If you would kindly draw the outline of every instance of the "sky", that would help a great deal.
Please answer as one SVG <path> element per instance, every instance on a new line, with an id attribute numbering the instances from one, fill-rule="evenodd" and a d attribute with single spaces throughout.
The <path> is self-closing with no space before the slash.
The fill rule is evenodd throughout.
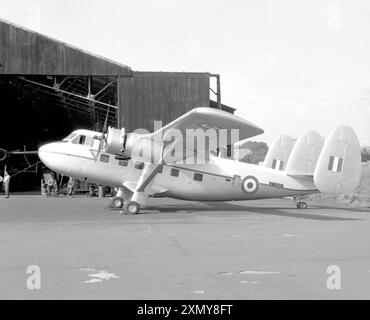
<path id="1" fill-rule="evenodd" d="M 361 144 L 370 146 L 370 0 L 364 0 L 201 0 L 137 0 L 133 1 L 119 0 L 0 0 L 0 18 L 4 19 L 129 66 L 136 71 L 167 71 L 208 72 L 221 74 L 222 102 L 237 109 L 236 114 L 256 124 L 265 130 L 264 134 L 253 139 L 269 143 L 280 134 L 288 134 L 295 138 L 306 130 L 313 129 L 326 137 L 336 126 L 344 124 L 352 126 L 358 134 Z"/>

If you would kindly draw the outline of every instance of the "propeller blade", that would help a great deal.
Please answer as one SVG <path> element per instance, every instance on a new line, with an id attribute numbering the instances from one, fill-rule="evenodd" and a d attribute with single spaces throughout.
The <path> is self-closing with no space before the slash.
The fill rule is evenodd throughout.
<path id="1" fill-rule="evenodd" d="M 110 109 L 108 106 L 106 117 L 104 123 L 102 133 L 103 131 L 103 134 L 107 133 L 108 127 L 108 118 Z"/>
<path id="2" fill-rule="evenodd" d="M 108 131 L 108 122 L 109 112 L 110 108 L 108 107 L 104 123 L 102 130 L 102 133 L 100 137 L 99 138 L 99 146 L 97 152 L 97 154 L 95 158 L 95 162 L 96 162 L 100 154 L 101 153 L 102 153 L 104 146 L 105 141 L 106 143 L 106 135 Z"/>

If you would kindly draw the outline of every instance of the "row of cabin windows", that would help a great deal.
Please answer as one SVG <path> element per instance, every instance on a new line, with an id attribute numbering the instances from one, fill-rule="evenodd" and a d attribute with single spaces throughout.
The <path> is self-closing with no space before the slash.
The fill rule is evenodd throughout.
<path id="1" fill-rule="evenodd" d="M 198 173 L 194 173 L 193 180 L 194 178 L 194 181 L 202 182 L 203 180 L 203 174 Z M 180 172 L 180 170 L 179 169 L 171 168 L 171 170 L 170 175 L 174 177 L 178 177 Z"/>
<path id="2" fill-rule="evenodd" d="M 170 175 L 174 177 L 179 177 L 180 171 L 180 170 L 175 168 L 171 168 Z M 194 177 L 192 178 L 196 181 L 201 182 L 203 181 L 203 174 L 198 173 L 194 173 Z M 144 163 L 140 162 L 138 162 L 135 164 L 135 168 L 141 170 L 143 169 L 144 165 Z M 157 174 L 162 174 L 163 172 L 163 166 L 161 166 L 158 170 Z"/>
<path id="3" fill-rule="evenodd" d="M 203 174 L 198 173 L 194 173 L 194 178 L 193 176 L 194 181 L 202 182 L 203 180 Z M 174 177 L 179 177 L 180 170 L 175 168 L 171 168 L 170 175 Z M 103 154 L 100 156 L 100 160 L 103 162 L 108 163 L 109 161 L 109 156 L 107 155 Z M 142 170 L 144 167 L 144 163 L 142 162 L 136 162 L 135 164 L 135 168 L 139 170 Z M 118 164 L 121 166 L 127 167 L 128 165 L 128 161 L 126 160 L 119 160 Z M 158 170 L 157 174 L 162 174 L 163 172 L 163 166 L 161 166 Z"/>
<path id="4" fill-rule="evenodd" d="M 92 141 L 87 141 L 85 135 L 80 135 L 73 139 L 72 143 L 80 144 L 82 145 L 87 143 L 85 142 L 90 142 Z M 100 157 L 100 161 L 104 163 L 109 163 L 110 159 L 110 156 L 106 154 L 101 154 Z M 203 180 L 203 174 L 198 173 L 194 173 L 194 178 L 193 176 L 194 181 L 202 182 Z M 179 177 L 180 170 L 179 172 L 179 170 L 175 168 L 171 168 L 171 170 L 170 175 L 174 177 Z M 139 170 L 143 170 L 144 166 L 144 162 L 136 162 L 135 164 L 135 168 Z M 128 161 L 126 160 L 119 160 L 118 164 L 121 166 L 127 167 L 128 165 Z M 160 175 L 163 171 L 163 166 L 161 166 L 158 172 Z"/>

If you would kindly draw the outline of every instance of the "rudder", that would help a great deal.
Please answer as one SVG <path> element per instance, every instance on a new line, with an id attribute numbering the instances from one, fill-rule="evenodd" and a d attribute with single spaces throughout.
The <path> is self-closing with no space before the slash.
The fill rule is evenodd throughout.
<path id="1" fill-rule="evenodd" d="M 301 134 L 298 139 L 292 151 L 291 155 L 287 164 L 286 171 L 288 175 L 309 175 L 313 176 L 316 165 L 322 149 L 324 143 L 323 138 L 320 134 L 314 131 L 310 130 L 306 132 Z"/>
<path id="2" fill-rule="evenodd" d="M 284 170 L 294 145 L 295 141 L 294 139 L 287 135 L 283 135 L 276 139 L 275 139 L 270 148 L 263 163 L 264 167 L 270 168 L 278 170 Z"/>

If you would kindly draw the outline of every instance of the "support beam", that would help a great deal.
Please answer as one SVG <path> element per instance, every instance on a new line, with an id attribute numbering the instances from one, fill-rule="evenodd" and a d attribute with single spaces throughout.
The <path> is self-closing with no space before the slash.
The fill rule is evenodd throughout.
<path id="1" fill-rule="evenodd" d="M 92 99 L 90 99 L 85 96 L 84 96 L 69 92 L 59 89 L 57 90 L 55 88 L 44 84 L 29 80 L 23 77 L 19 77 L 19 79 L 29 83 L 47 88 L 52 90 L 56 90 L 57 92 L 60 92 L 69 95 L 77 97 L 81 99 L 86 100 L 91 102 L 109 107 L 116 109 L 119 107 L 112 105 L 102 102 Z"/>
<path id="2" fill-rule="evenodd" d="M 116 97 L 118 109 L 117 110 L 117 126 L 119 129 L 122 128 L 121 113 L 121 78 L 119 75 L 117 78 L 117 87 L 116 91 L 117 99 Z"/>
<path id="3" fill-rule="evenodd" d="M 211 87 L 210 89 L 217 97 L 217 108 L 221 110 L 222 109 L 221 96 L 221 88 L 220 75 L 218 74 L 211 74 L 210 77 L 212 77 L 216 78 L 217 93 Z"/>

